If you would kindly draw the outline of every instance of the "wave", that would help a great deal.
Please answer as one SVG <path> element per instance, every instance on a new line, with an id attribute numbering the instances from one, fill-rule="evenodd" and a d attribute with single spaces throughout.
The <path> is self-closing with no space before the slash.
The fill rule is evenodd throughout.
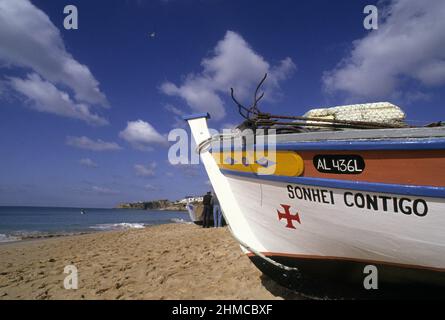
<path id="1" fill-rule="evenodd" d="M 91 233 L 95 231 L 108 231 L 117 230 L 136 229 L 140 229 L 144 228 L 149 224 L 137 223 L 111 223 L 107 224 L 100 224 L 94 225 L 89 227 L 89 230 L 75 231 L 68 232 L 64 231 L 52 232 L 38 231 L 22 230 L 14 231 L 9 234 L 0 233 L 0 243 L 14 242 L 17 241 L 30 240 L 50 238 L 58 237 L 79 235 Z"/>
<path id="2" fill-rule="evenodd" d="M 14 242 L 18 241 L 40 239 L 87 234 L 97 231 L 106 231 L 136 229 L 142 229 L 152 224 L 150 223 L 134 223 L 124 222 L 122 223 L 112 223 L 98 224 L 89 226 L 85 226 L 82 230 L 70 231 L 65 231 L 63 230 L 54 232 L 23 230 L 12 231 L 12 232 L 6 234 L 0 233 L 0 243 Z M 180 218 L 171 218 L 167 220 L 155 221 L 151 222 L 156 225 L 156 224 L 171 223 L 190 224 L 193 222 Z"/>
<path id="3" fill-rule="evenodd" d="M 123 222 L 125 223 L 120 223 L 100 224 L 89 227 L 92 229 L 105 231 L 112 230 L 117 230 L 136 229 L 140 229 L 144 228 L 148 225 L 147 224 L 139 223 L 127 223 Z"/>
<path id="4" fill-rule="evenodd" d="M 22 239 L 19 237 L 3 234 L 0 234 L 0 243 L 9 242 L 19 241 Z"/>
<path id="5" fill-rule="evenodd" d="M 185 220 L 181 218 L 174 218 L 170 219 L 171 222 L 176 223 L 188 224 L 192 224 L 192 222 L 187 220 Z"/>
<path id="6" fill-rule="evenodd" d="M 58 232 L 51 232 L 35 231 L 31 231 L 21 230 L 19 231 L 15 231 L 10 234 L 0 234 L 0 242 L 9 242 L 25 240 L 43 239 L 47 238 L 60 237 L 66 236 L 81 235 L 89 232 L 66 232 L 62 231 Z"/>

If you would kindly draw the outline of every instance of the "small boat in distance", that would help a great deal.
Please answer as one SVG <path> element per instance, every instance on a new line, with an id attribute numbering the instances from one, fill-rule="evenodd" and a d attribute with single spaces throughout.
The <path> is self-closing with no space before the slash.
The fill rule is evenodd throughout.
<path id="1" fill-rule="evenodd" d="M 203 220 L 204 206 L 202 202 L 203 201 L 197 201 L 193 202 L 190 202 L 186 204 L 186 208 L 189 214 L 189 216 L 192 222 L 198 225 L 202 225 L 203 224 Z M 221 225 L 224 226 L 227 224 L 225 220 L 223 215 L 221 222 Z M 210 222 L 212 226 L 214 224 L 213 213 L 210 218 Z"/>
<path id="2" fill-rule="evenodd" d="M 202 225 L 203 221 L 203 211 L 204 207 L 202 203 L 194 203 L 190 202 L 186 204 L 186 208 L 189 214 L 190 218 L 192 222 L 198 225 Z"/>
<path id="3" fill-rule="evenodd" d="M 83 209 L 81 209 L 80 212 L 81 215 L 83 215 L 87 212 Z"/>

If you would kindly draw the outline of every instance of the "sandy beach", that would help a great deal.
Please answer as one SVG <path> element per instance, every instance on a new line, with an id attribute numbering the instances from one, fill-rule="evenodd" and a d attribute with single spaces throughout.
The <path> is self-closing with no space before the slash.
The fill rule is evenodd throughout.
<path id="1" fill-rule="evenodd" d="M 242 252 L 227 228 L 205 229 L 189 224 L 168 224 L 138 229 L 104 232 L 74 236 L 18 242 L 0 245 L 0 299 L 303 299 L 300 296 L 280 286 L 261 274 Z M 78 290 L 64 290 L 63 281 L 66 276 L 63 272 L 66 265 L 75 265 L 78 270 Z"/>

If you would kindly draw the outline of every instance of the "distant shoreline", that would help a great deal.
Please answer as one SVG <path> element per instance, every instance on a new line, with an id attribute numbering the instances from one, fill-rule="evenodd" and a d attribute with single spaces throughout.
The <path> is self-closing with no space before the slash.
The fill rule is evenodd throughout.
<path id="1" fill-rule="evenodd" d="M 145 201 L 125 203 L 121 203 L 116 206 L 116 209 L 133 209 L 146 210 L 167 211 L 186 211 L 185 204 L 183 203 L 173 202 L 169 200 L 165 199 L 160 199 L 162 200 Z"/>
<path id="2" fill-rule="evenodd" d="M 113 207 L 95 207 L 81 206 L 83 207 L 77 206 L 48 206 L 50 205 L 44 206 L 22 205 L 0 205 L 0 208 L 33 208 L 64 209 L 76 209 L 80 210 L 83 209 L 87 211 L 90 210 L 104 210 L 125 209 L 129 209 L 149 211 L 187 211 L 184 205 L 180 205 L 163 208 L 146 208 L 148 209 L 137 207 L 120 207 L 121 204 Z"/>
<path id="3" fill-rule="evenodd" d="M 135 208 L 117 207 L 112 209 L 121 210 L 127 210 L 125 209 L 131 210 L 135 210 L 152 211 L 167 211 L 171 212 L 178 211 L 187 211 L 185 207 L 183 208 L 161 208 L 151 209 Z"/>

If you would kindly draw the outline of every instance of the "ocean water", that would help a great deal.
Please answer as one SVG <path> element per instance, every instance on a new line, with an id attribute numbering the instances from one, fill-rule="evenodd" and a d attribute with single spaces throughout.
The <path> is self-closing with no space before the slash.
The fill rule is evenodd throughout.
<path id="1" fill-rule="evenodd" d="M 106 209 L 84 208 L 85 214 L 81 214 L 80 208 L 33 207 L 0 207 L 0 242 L 8 242 L 36 238 L 49 237 L 87 233 L 111 230 L 116 230 L 136 228 L 143 228 L 150 225 L 156 225 L 168 223 L 190 223 L 190 218 L 186 212 L 166 211 L 155 211 L 128 209 Z"/>

